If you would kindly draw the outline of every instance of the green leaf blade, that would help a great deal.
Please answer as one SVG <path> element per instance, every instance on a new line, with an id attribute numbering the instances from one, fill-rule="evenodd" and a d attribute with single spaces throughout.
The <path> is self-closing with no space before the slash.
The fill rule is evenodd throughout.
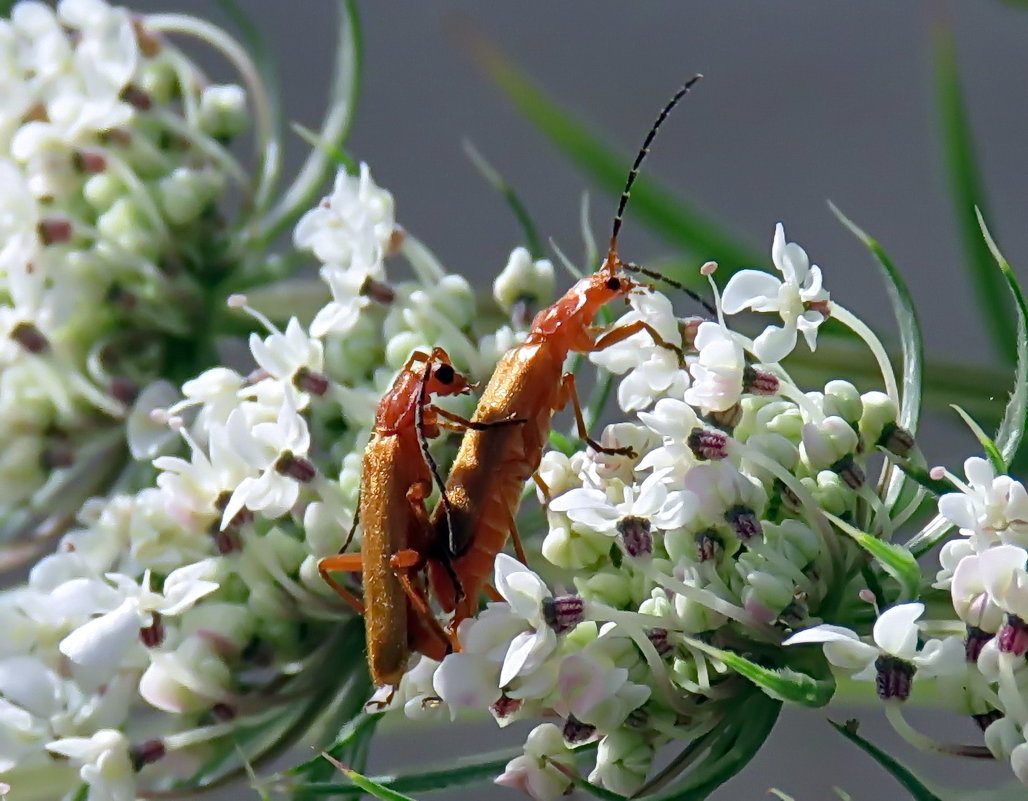
<path id="1" fill-rule="evenodd" d="M 487 73 L 522 113 L 563 153 L 608 191 L 620 193 L 631 164 L 629 160 L 618 155 L 600 141 L 590 128 L 566 112 L 530 79 L 524 72 L 489 43 L 478 37 L 473 43 L 475 54 Z M 655 183 L 641 176 L 633 188 L 631 210 L 633 215 L 667 241 L 700 257 L 717 261 L 728 274 L 742 266 L 762 263 L 766 259 L 710 222 Z M 699 275 L 683 276 L 685 282 L 698 281 Z"/>
<path id="2" fill-rule="evenodd" d="M 853 726 L 828 721 L 836 730 L 870 756 L 902 785 L 910 794 L 915 801 L 943 801 L 933 793 L 907 768 L 891 756 L 858 734 Z"/>
<path id="3" fill-rule="evenodd" d="M 974 153 L 973 138 L 959 81 L 955 43 L 951 32 L 940 27 L 935 34 L 935 72 L 938 104 L 942 125 L 944 150 L 953 199 L 966 257 L 966 265 L 994 350 L 1006 361 L 1013 362 L 1015 358 L 1014 327 L 1009 313 L 1004 282 L 996 272 L 991 254 L 980 234 L 978 214 L 985 217 L 985 198 Z"/>
<path id="4" fill-rule="evenodd" d="M 986 225 L 983 216 L 978 212 L 977 218 L 982 236 L 1002 275 L 1013 298 L 1017 317 L 1016 361 L 1014 387 L 995 438 L 996 444 L 1007 466 L 1012 464 L 1018 454 L 1028 419 L 1028 304 L 1022 289 L 1009 263 L 1000 251 Z"/>

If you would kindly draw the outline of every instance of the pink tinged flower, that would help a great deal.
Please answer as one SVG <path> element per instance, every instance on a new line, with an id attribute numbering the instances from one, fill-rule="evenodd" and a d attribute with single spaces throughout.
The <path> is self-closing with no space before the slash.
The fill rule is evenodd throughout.
<path id="1" fill-rule="evenodd" d="M 622 341 L 590 355 L 591 361 L 613 373 L 624 376 L 618 386 L 618 405 L 626 412 L 647 408 L 662 396 L 680 396 L 689 384 L 689 374 L 680 368 L 677 354 L 668 348 L 658 345 L 648 331 L 642 331 Z M 629 300 L 632 309 L 619 320 L 618 327 L 629 325 L 639 320 L 645 320 L 667 344 L 680 345 L 681 337 L 670 300 L 658 292 L 641 292 L 630 295 Z"/>
<path id="2" fill-rule="evenodd" d="M 459 708 L 486 709 L 502 697 L 498 677 L 497 664 L 479 654 L 460 652 L 447 655 L 433 676 L 433 689 L 451 710 L 451 718 L 455 718 Z"/>
<path id="3" fill-rule="evenodd" d="M 740 400 L 743 390 L 745 359 L 743 350 L 729 330 L 714 322 L 703 322 L 699 327 L 695 344 L 699 351 L 699 358 L 689 366 L 694 381 L 691 387 L 685 391 L 684 398 L 687 403 L 699 408 L 706 414 L 728 410 Z"/>
<path id="4" fill-rule="evenodd" d="M 572 780 L 554 766 L 553 761 L 574 770 L 573 752 L 566 746 L 561 729 L 554 725 L 547 723 L 538 726 L 530 733 L 526 741 L 523 754 L 507 764 L 504 773 L 495 779 L 495 783 L 522 791 L 537 801 L 555 801 L 568 793 L 573 787 Z"/>
<path id="5" fill-rule="evenodd" d="M 939 555 L 940 569 L 936 575 L 936 580 L 932 586 L 938 589 L 950 589 L 955 571 L 964 558 L 978 553 L 968 540 L 960 539 L 953 539 L 944 544 Z"/>
<path id="6" fill-rule="evenodd" d="M 1012 552 L 1020 551 L 1021 564 L 1025 562 L 1026 553 L 1012 546 L 1000 546 L 980 554 L 967 554 L 961 560 L 952 573 L 951 594 L 954 611 L 966 624 L 991 633 L 996 633 L 1003 621 L 1004 611 L 996 602 L 989 590 L 989 585 L 1003 584 L 1017 564 L 1018 554 Z"/>
<path id="7" fill-rule="evenodd" d="M 133 801 L 136 797 L 136 782 L 128 740 L 121 732 L 111 729 L 102 729 L 89 738 L 71 737 L 56 740 L 46 745 L 47 750 L 66 757 L 81 766 L 80 777 L 89 787 L 89 801 Z"/>
<path id="8" fill-rule="evenodd" d="M 603 731 L 610 731 L 620 726 L 631 711 L 639 707 L 649 698 L 651 691 L 649 687 L 628 681 L 628 670 L 617 666 L 608 659 L 598 659 L 584 649 L 561 660 L 559 675 L 555 691 L 554 710 L 563 717 L 572 716 L 579 721 L 594 726 Z"/>
<path id="9" fill-rule="evenodd" d="M 42 662 L 37 658 L 25 655 L 20 655 L 0 660 L 0 696 L 34 716 L 47 721 L 59 712 L 64 704 L 64 694 L 60 678 Z M 5 750 L 0 745 L 0 754 Z M 0 766 L 4 762 L 0 756 Z"/>
<path id="10" fill-rule="evenodd" d="M 786 242 L 783 225 L 779 223 L 776 228 L 772 246 L 772 261 L 784 280 L 758 270 L 742 270 L 732 276 L 722 292 L 722 308 L 726 314 L 734 314 L 748 308 L 758 312 L 774 312 L 780 314 L 784 327 L 770 326 L 754 341 L 754 354 L 763 362 L 778 362 L 794 349 L 798 332 L 803 334 L 808 346 L 813 351 L 816 347 L 817 328 L 825 320 L 829 294 L 823 287 L 820 267 L 811 264 L 805 251 L 798 244 Z"/>
<path id="11" fill-rule="evenodd" d="M 537 575 L 515 559 L 506 554 L 497 554 L 495 565 L 495 588 L 509 604 L 512 615 L 523 620 L 530 628 L 517 634 L 511 641 L 504 658 L 499 680 L 499 687 L 505 687 L 518 676 L 531 674 L 556 648 L 557 636 L 547 619 L 545 610 L 547 603 L 553 604 L 552 594 L 544 582 Z"/>
<path id="12" fill-rule="evenodd" d="M 679 368 L 677 356 L 671 351 L 661 347 L 650 348 L 646 359 L 625 375 L 618 386 L 617 394 L 619 407 L 627 413 L 647 408 L 660 398 L 667 396 L 679 396 L 689 388 L 689 374 Z"/>
<path id="13" fill-rule="evenodd" d="M 1028 572 L 1025 567 L 1028 562 L 1028 551 L 1014 545 L 1000 545 L 981 552 L 977 560 L 980 579 L 992 600 L 1006 612 L 1028 619 Z"/>

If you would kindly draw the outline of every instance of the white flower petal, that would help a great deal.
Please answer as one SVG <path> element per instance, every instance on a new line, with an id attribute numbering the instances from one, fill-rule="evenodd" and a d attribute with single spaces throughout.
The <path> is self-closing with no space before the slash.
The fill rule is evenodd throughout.
<path id="1" fill-rule="evenodd" d="M 924 604 L 918 602 L 896 605 L 884 611 L 875 623 L 873 630 L 873 639 L 883 651 L 897 657 L 910 661 L 916 653 L 918 634 L 916 622 L 924 613 Z"/>

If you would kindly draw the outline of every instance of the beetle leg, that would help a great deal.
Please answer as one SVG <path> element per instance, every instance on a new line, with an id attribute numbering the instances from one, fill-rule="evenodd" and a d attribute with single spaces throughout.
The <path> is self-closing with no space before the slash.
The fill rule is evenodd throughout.
<path id="1" fill-rule="evenodd" d="M 517 525 L 516 520 L 513 515 L 510 515 L 508 522 L 510 537 L 514 547 L 516 558 L 523 564 L 527 566 L 527 559 L 520 536 Z"/>
<path id="2" fill-rule="evenodd" d="M 318 569 L 321 576 L 332 589 L 360 615 L 365 615 L 365 608 L 363 602 L 354 594 L 339 584 L 331 577 L 330 572 L 362 572 L 362 562 L 360 554 L 339 554 L 321 559 L 318 563 Z"/>
<path id="3" fill-rule="evenodd" d="M 340 550 L 340 553 L 345 552 L 353 540 L 359 521 L 359 511 L 355 511 L 353 522 L 343 545 Z M 360 510 L 361 494 L 361 488 L 358 488 L 356 510 Z"/>
<path id="4" fill-rule="evenodd" d="M 575 376 L 571 373 L 565 373 L 562 379 L 561 387 L 565 394 L 564 399 L 569 399 L 572 403 L 579 437 L 595 450 L 601 453 L 612 455 L 624 455 L 634 459 L 635 451 L 629 446 L 617 448 L 610 448 L 601 445 L 589 436 L 575 382 Z"/>
<path id="5" fill-rule="evenodd" d="M 450 430 L 461 431 L 468 429 L 480 431 L 487 430 L 496 427 L 512 424 L 520 424 L 526 422 L 524 419 L 512 418 L 501 420 L 486 422 L 479 422 L 470 420 L 448 411 L 432 405 L 428 408 L 439 416 L 456 425 L 450 426 L 443 424 L 439 424 Z"/>
<path id="6" fill-rule="evenodd" d="M 548 505 L 552 499 L 552 495 L 549 487 L 541 476 L 540 476 L 538 472 L 532 474 L 532 479 L 543 495 L 544 501 L 544 505 Z"/>
<path id="7" fill-rule="evenodd" d="M 422 555 L 411 549 L 404 549 L 392 555 L 390 563 L 414 610 L 428 627 L 432 634 L 454 651 L 459 651 L 460 647 L 455 634 L 446 632 L 430 608 L 424 593 L 414 582 L 411 577 L 411 573 L 420 570 L 424 561 Z"/>
<path id="8" fill-rule="evenodd" d="M 594 343 L 593 350 L 602 350 L 624 340 L 637 333 L 644 331 L 648 333 L 657 346 L 673 351 L 681 362 L 684 355 L 682 348 L 667 342 L 650 324 L 643 320 L 638 320 L 632 323 L 606 330 Z"/>

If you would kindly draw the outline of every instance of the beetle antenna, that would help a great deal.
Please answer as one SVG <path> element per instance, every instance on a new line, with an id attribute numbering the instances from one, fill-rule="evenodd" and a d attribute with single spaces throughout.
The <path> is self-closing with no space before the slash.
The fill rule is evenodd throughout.
<path id="1" fill-rule="evenodd" d="M 425 422 L 424 411 L 428 404 L 428 383 L 433 362 L 430 358 L 425 367 L 425 372 L 420 381 L 418 402 L 415 409 L 415 419 L 417 435 L 421 452 L 433 478 L 440 491 L 440 499 L 446 520 L 447 533 L 446 542 L 452 541 L 454 528 L 452 508 L 446 493 L 445 485 L 436 463 L 429 450 L 429 442 L 425 430 Z M 464 597 L 463 588 L 453 566 L 448 554 L 439 557 L 453 585 L 455 601 L 460 602 Z"/>
<path id="2" fill-rule="evenodd" d="M 623 219 L 624 212 L 631 194 L 632 187 L 638 175 L 640 167 L 649 151 L 650 146 L 662 124 L 672 110 L 702 76 L 698 73 L 681 86 L 678 90 L 664 106 L 648 133 L 628 175 L 625 186 L 621 195 L 613 224 L 606 264 L 609 269 L 614 270 L 618 263 L 617 252 L 617 242 Z"/>
<path id="3" fill-rule="evenodd" d="M 663 282 L 683 292 L 703 307 L 712 316 L 717 316 L 717 308 L 697 292 L 678 281 L 670 278 L 655 270 L 649 269 L 633 263 L 619 262 L 618 265 L 625 270 L 643 275 Z"/>

